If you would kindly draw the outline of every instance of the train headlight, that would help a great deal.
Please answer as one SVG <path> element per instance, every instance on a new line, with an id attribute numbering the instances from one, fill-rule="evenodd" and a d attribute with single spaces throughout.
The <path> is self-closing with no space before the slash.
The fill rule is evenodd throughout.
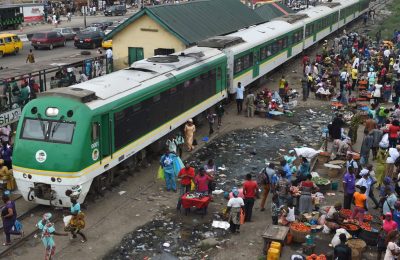
<path id="1" fill-rule="evenodd" d="M 58 108 L 50 107 L 46 109 L 46 116 L 50 117 L 54 117 L 58 115 L 59 111 L 59 109 Z"/>
<path id="2" fill-rule="evenodd" d="M 57 182 L 61 182 L 62 181 L 61 178 L 57 178 Z"/>
<path id="3" fill-rule="evenodd" d="M 27 178 L 27 174 L 23 173 L 23 178 Z"/>

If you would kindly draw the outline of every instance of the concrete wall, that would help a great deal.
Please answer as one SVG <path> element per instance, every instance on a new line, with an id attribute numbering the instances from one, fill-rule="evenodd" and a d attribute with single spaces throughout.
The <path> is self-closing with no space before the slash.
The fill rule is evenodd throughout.
<path id="1" fill-rule="evenodd" d="M 128 66 L 128 47 L 142 47 L 144 51 L 144 58 L 154 56 L 154 50 L 159 48 L 174 49 L 178 51 L 184 50 L 186 47 L 183 42 L 182 42 L 172 34 L 166 30 L 160 25 L 146 15 L 144 15 L 121 31 L 113 37 L 113 49 L 114 65 L 117 70 Z"/>

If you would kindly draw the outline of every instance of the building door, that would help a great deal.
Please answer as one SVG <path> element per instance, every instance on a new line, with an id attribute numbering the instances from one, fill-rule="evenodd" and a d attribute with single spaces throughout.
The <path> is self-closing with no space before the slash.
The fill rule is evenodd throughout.
<path id="1" fill-rule="evenodd" d="M 128 57 L 129 65 L 136 61 L 141 60 L 144 58 L 144 53 L 143 48 L 133 47 L 128 47 Z"/>
<path id="2" fill-rule="evenodd" d="M 253 61 L 253 78 L 257 77 L 259 74 L 259 50 L 254 50 Z"/>

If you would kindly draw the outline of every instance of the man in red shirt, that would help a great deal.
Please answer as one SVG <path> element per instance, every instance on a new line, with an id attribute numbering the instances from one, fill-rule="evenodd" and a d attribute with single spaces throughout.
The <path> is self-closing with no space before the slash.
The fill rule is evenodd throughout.
<path id="1" fill-rule="evenodd" d="M 246 180 L 243 184 L 243 189 L 245 208 L 245 221 L 250 223 L 252 215 L 252 210 L 254 205 L 255 199 L 258 194 L 258 186 L 256 181 L 251 180 L 252 178 L 251 174 L 250 173 L 246 175 Z"/>
<path id="2" fill-rule="evenodd" d="M 180 193 L 177 206 L 177 209 L 180 210 L 181 206 L 181 199 L 182 195 L 188 192 L 190 192 L 191 188 L 191 183 L 195 176 L 195 172 L 193 167 L 191 167 L 189 162 L 187 161 L 185 161 L 185 167 L 181 169 L 179 173 L 178 174 L 178 178 L 180 181 Z"/>

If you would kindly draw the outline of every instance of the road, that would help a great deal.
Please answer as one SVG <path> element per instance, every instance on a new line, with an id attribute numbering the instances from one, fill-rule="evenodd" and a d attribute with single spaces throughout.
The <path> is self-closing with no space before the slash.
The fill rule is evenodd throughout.
<path id="1" fill-rule="evenodd" d="M 66 47 L 58 47 L 51 50 L 45 49 L 33 50 L 35 57 L 36 62 L 49 61 L 54 61 L 54 63 L 68 63 L 68 60 L 65 60 L 65 57 L 70 57 L 78 54 L 82 51 L 73 46 L 73 41 L 68 41 Z M 26 64 L 26 58 L 30 48 L 31 48 L 30 42 L 24 42 L 23 50 L 19 54 L 15 55 L 7 55 L 0 59 L 0 66 L 12 68 Z M 4 32 L 15 33 L 19 35 L 24 34 L 29 34 L 43 31 L 47 31 L 51 30 L 55 27 L 50 24 L 42 24 L 38 25 L 34 25 L 27 27 L 23 27 L 22 30 L 9 30 Z M 121 16 L 105 17 L 104 15 L 88 16 L 87 19 L 87 25 L 96 22 L 113 21 L 114 23 L 132 15 L 132 12 L 128 12 L 125 16 Z M 84 20 L 83 16 L 77 16 L 73 17 L 71 22 L 67 22 L 65 17 L 63 17 L 60 27 L 84 27 Z M 96 50 L 91 50 L 92 55 L 96 53 Z"/>

